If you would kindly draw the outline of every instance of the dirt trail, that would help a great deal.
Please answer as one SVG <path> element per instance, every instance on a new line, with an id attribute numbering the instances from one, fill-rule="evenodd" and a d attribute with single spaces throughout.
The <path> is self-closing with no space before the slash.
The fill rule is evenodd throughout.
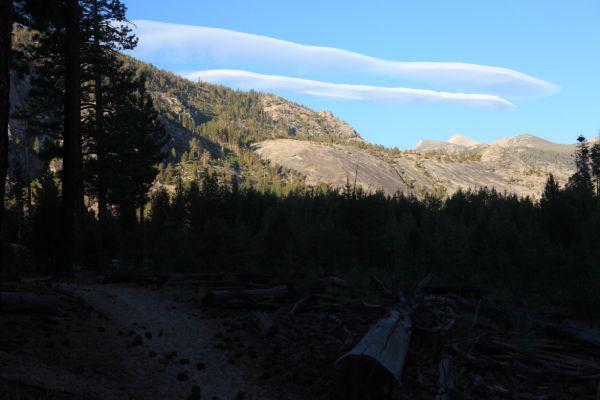
<path id="1" fill-rule="evenodd" d="M 129 354 L 123 356 L 120 361 L 129 372 L 129 379 L 134 382 L 144 382 L 143 392 L 150 398 L 185 399 L 192 391 L 192 387 L 197 384 L 201 389 L 203 398 L 235 399 L 243 391 L 246 399 L 269 399 L 259 389 L 250 387 L 245 383 L 241 371 L 228 363 L 224 355 L 213 347 L 212 339 L 218 331 L 220 326 L 218 321 L 204 318 L 199 311 L 170 301 L 149 289 L 114 285 L 82 284 L 63 284 L 57 288 L 81 299 L 108 318 L 114 329 L 121 329 L 124 335 L 129 335 L 128 340 L 133 343 L 137 335 L 141 336 L 143 344 L 126 348 Z M 188 379 L 182 381 L 182 374 L 187 375 Z M 157 356 L 149 357 L 150 352 L 155 352 Z"/>

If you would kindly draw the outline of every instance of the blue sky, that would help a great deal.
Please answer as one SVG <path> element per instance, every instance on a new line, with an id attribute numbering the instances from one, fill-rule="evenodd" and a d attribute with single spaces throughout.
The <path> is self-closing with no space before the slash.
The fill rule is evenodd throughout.
<path id="1" fill-rule="evenodd" d="M 138 21 L 140 44 L 131 54 L 158 67 L 195 79 L 209 80 L 242 88 L 255 87 L 259 90 L 273 92 L 317 110 L 327 109 L 354 126 L 364 138 L 374 143 L 410 149 L 422 138 L 444 140 L 458 132 L 486 143 L 507 136 L 530 133 L 561 143 L 572 143 L 580 133 L 590 137 L 597 134 L 600 122 L 600 1 L 591 0 L 403 1 L 313 1 L 221 0 L 217 1 L 173 0 L 169 2 L 149 0 L 126 0 L 129 19 Z"/>

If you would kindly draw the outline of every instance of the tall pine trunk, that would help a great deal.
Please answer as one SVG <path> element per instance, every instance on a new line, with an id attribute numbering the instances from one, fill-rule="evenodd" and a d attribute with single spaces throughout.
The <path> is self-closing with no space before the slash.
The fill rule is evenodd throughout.
<path id="1" fill-rule="evenodd" d="M 10 60 L 12 41 L 12 36 L 13 4 L 12 0 L 0 0 L 0 40 L 0 285 L 4 269 L 2 248 L 3 240 L 2 229 L 4 206 L 5 187 L 8 164 L 8 128 L 10 108 Z"/>
<path id="2" fill-rule="evenodd" d="M 105 259 L 106 215 L 107 211 L 107 198 L 106 179 L 104 178 L 105 152 L 104 129 L 104 107 L 102 81 L 101 48 L 99 34 L 101 30 L 101 24 L 97 0 L 95 0 L 93 9 L 94 15 L 94 52 L 95 60 L 94 71 L 95 111 L 97 155 L 101 171 L 98 171 L 98 217 L 100 232 L 99 239 L 100 263 L 100 267 L 103 268 Z"/>
<path id="3" fill-rule="evenodd" d="M 56 277 L 62 277 L 72 275 L 73 271 L 73 252 L 75 216 L 81 189 L 81 143 L 80 120 L 80 62 L 79 39 L 79 9 L 78 0 L 65 0 L 65 78 L 63 156 L 62 191 L 60 219 L 60 245 L 55 272 Z"/>

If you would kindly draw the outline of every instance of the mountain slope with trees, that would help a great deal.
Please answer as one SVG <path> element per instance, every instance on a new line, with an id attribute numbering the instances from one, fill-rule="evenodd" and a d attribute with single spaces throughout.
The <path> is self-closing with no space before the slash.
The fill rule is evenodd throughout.
<path id="1" fill-rule="evenodd" d="M 457 134 L 445 142 L 421 141 L 412 152 L 370 144 L 362 139 L 352 127 L 325 111 L 316 112 L 271 94 L 237 91 L 224 87 L 201 82 L 195 83 L 131 58 L 126 59 L 147 78 L 147 85 L 171 138 L 169 157 L 159 178 L 163 182 L 172 184 L 181 176 L 185 181 L 207 168 L 218 173 L 220 181 L 229 182 L 233 179 L 249 187 L 265 181 L 269 185 L 293 181 L 311 185 L 323 184 L 342 189 L 348 180 L 353 181 L 358 167 L 358 184 L 365 190 L 382 190 L 389 195 L 398 191 L 420 195 L 427 193 L 443 197 L 462 189 L 493 188 L 522 196 L 539 198 L 549 173 L 564 184 L 575 169 L 573 159 L 574 145 L 555 144 L 531 135 L 523 135 L 501 140 L 489 145 L 480 143 Z M 313 155 L 310 162 L 300 162 L 292 147 Z M 348 154 L 367 154 L 360 160 L 353 160 Z M 287 170 L 282 174 L 273 174 L 273 167 L 276 171 Z M 252 152 L 261 155 L 259 160 Z M 267 160 L 271 165 L 262 165 Z M 262 175 L 263 181 L 255 178 Z"/>
<path id="2" fill-rule="evenodd" d="M 539 197 L 550 172 L 563 185 L 574 171 L 573 155 L 574 145 L 555 144 L 531 135 L 524 135 L 503 139 L 489 145 L 476 142 L 458 134 L 447 142 L 422 140 L 412 151 L 402 151 L 369 144 L 349 125 L 325 111 L 317 112 L 279 97 L 265 93 L 237 91 L 221 86 L 200 82 L 193 82 L 124 55 L 118 55 L 119 61 L 137 77 L 142 77 L 169 138 L 164 148 L 165 156 L 159 166 L 158 183 L 173 188 L 179 179 L 186 182 L 201 178 L 205 172 L 216 173 L 220 182 L 286 193 L 304 185 L 325 184 L 340 189 L 356 175 L 364 177 L 356 182 L 365 190 L 383 190 L 390 195 L 398 191 L 420 195 L 427 193 L 443 197 L 462 189 L 486 187 L 519 195 Z M 288 157 L 292 143 L 316 156 L 309 166 L 299 165 L 293 154 Z M 352 147 L 358 147 L 357 154 L 367 153 L 363 161 L 351 160 Z M 32 40 L 21 32 L 18 42 Z M 13 87 L 27 86 L 28 82 L 16 81 Z M 329 156 L 318 158 L 326 146 Z M 14 131 L 18 131 L 20 121 L 13 121 Z M 25 158 L 25 147 L 21 146 L 21 160 Z M 335 160 L 324 165 L 324 159 Z"/>

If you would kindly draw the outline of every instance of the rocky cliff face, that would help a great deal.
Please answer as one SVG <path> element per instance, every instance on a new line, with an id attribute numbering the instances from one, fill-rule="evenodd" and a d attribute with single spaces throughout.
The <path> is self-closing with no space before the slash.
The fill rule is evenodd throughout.
<path id="1" fill-rule="evenodd" d="M 260 100 L 264 111 L 274 122 L 287 126 L 290 136 L 303 136 L 309 139 L 323 139 L 328 137 L 338 139 L 362 140 L 359 135 L 350 125 L 338 118 L 328 111 L 321 111 L 317 112 L 300 105 L 271 94 L 261 94 Z"/>
<path id="2" fill-rule="evenodd" d="M 31 149 L 33 145 L 33 139 L 31 135 L 27 135 L 27 124 L 23 120 L 12 118 L 9 121 L 9 144 L 8 148 L 9 160 L 9 178 L 13 175 L 15 164 L 19 163 L 22 169 L 21 173 L 31 177 L 36 177 L 43 163 L 32 153 Z M 15 74 L 11 74 L 10 103 L 11 101 L 11 115 L 14 115 L 27 106 L 27 97 L 30 87 L 27 79 L 22 80 L 17 78 Z"/>

